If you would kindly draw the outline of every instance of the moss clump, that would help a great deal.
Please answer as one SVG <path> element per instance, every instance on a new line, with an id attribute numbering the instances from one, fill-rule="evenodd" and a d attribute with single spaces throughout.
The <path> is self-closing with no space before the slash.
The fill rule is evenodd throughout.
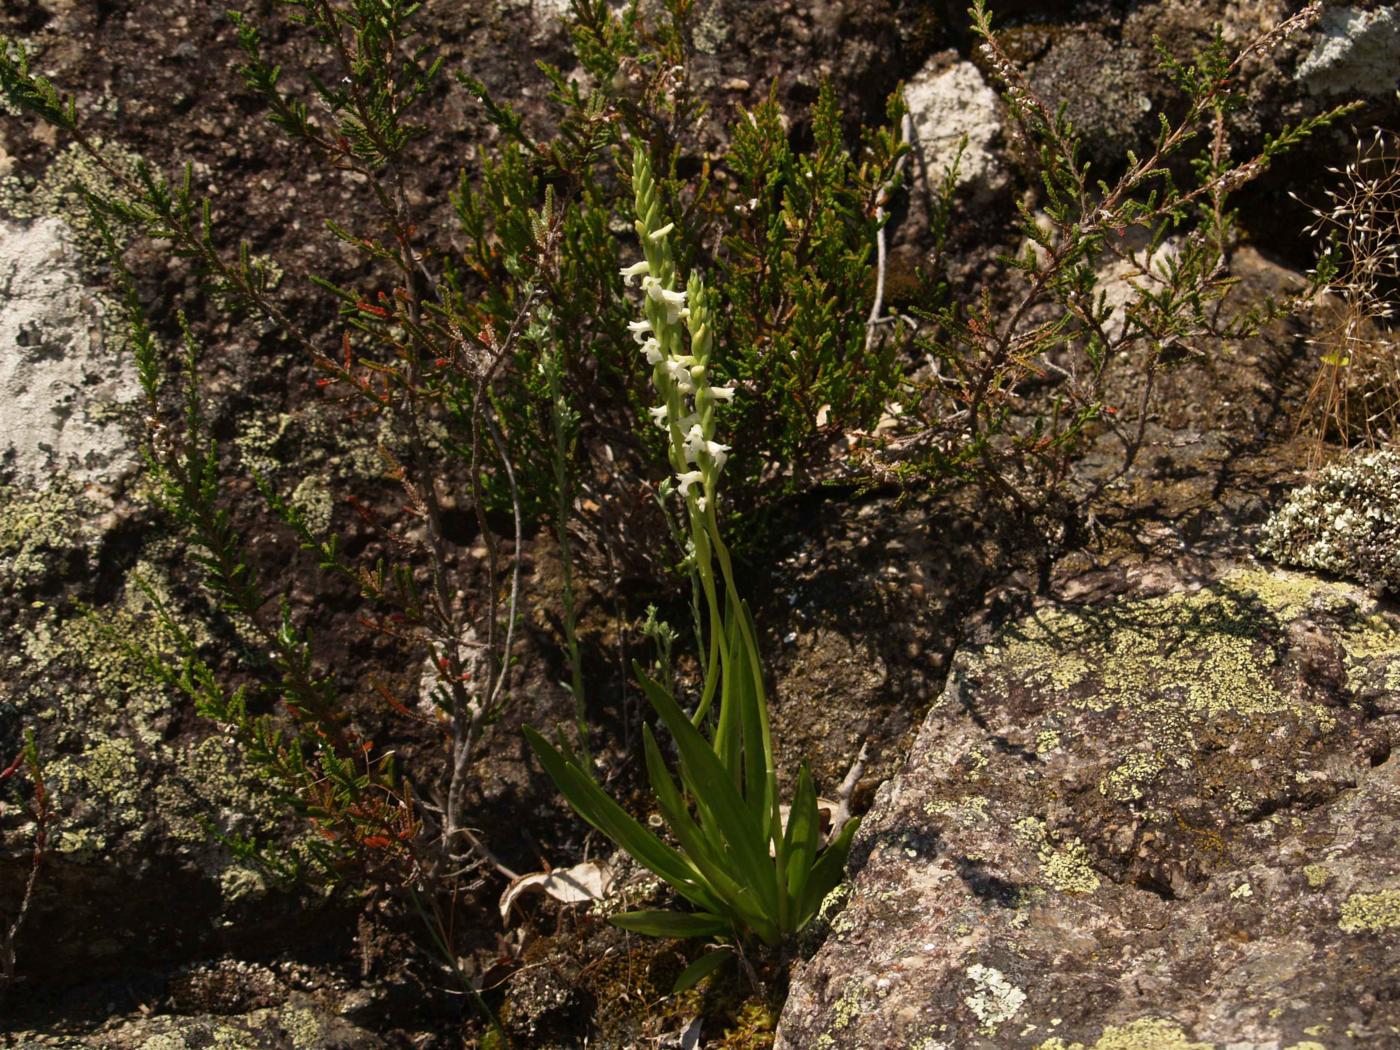
<path id="1" fill-rule="evenodd" d="M 1400 890 L 1388 889 L 1372 893 L 1359 893 L 1351 895 L 1342 905 L 1338 926 L 1343 932 L 1354 933 L 1363 932 L 1380 933 L 1400 926 Z"/>
<path id="2" fill-rule="evenodd" d="M 1387 450 L 1345 459 L 1323 470 L 1316 482 L 1296 490 L 1266 524 L 1260 552 L 1284 564 L 1333 573 L 1379 589 L 1400 592 L 1400 454 Z"/>

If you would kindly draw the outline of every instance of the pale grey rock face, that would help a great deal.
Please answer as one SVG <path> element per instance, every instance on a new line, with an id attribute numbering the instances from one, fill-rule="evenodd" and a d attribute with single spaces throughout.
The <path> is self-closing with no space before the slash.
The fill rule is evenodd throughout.
<path id="1" fill-rule="evenodd" d="M 1190 579 L 1170 565 L 1104 572 L 1094 605 L 1048 604 L 1026 617 L 980 635 L 956 657 L 945 692 L 926 720 L 903 772 L 883 786 L 856 839 L 847 880 L 824 907 L 821 948 L 796 970 L 776 1045 L 786 1050 L 840 1048 L 999 1050 L 1318 1050 L 1380 1046 L 1400 1042 L 1400 1007 L 1392 991 L 1400 963 L 1400 759 L 1390 755 L 1398 734 L 1385 699 L 1400 692 L 1400 618 L 1358 588 L 1299 574 L 1220 564 Z"/>
<path id="2" fill-rule="evenodd" d="M 64 474 L 76 484 L 111 483 L 135 467 L 136 455 L 120 421 L 121 408 L 134 400 L 139 390 L 130 361 L 123 359 L 106 336 L 100 300 L 81 280 L 65 224 L 59 218 L 42 218 L 23 225 L 0 222 L 0 478 L 42 489 L 56 474 Z"/>
<path id="3" fill-rule="evenodd" d="M 945 56 L 935 56 L 905 87 L 905 97 L 914 126 L 916 142 L 929 183 L 936 188 L 953 162 L 958 159 L 957 188 L 968 188 L 975 198 L 988 198 L 1006 187 L 1009 176 L 999 150 L 1001 123 L 998 96 L 971 62 L 959 61 L 949 65 Z M 965 135 L 968 141 L 960 159 L 957 152 Z"/>
<path id="4" fill-rule="evenodd" d="M 1394 93 L 1400 86 L 1400 12 L 1392 5 L 1363 10 L 1353 7 L 1332 7 L 1323 14 L 1320 24 L 1320 38 L 1298 68 L 1295 75 L 1311 93 L 1323 95 L 1360 94 L 1376 97 Z"/>

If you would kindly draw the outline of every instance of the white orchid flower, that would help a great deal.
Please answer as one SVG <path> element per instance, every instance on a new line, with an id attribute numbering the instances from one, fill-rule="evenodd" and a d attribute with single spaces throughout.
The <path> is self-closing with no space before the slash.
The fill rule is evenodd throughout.
<path id="1" fill-rule="evenodd" d="M 634 339 L 639 345 L 644 343 L 650 336 L 652 329 L 649 322 L 644 318 L 638 321 L 628 323 L 628 328 Z"/>
<path id="2" fill-rule="evenodd" d="M 691 486 L 695 484 L 703 481 L 704 474 L 699 469 L 676 475 L 679 486 L 679 491 L 683 497 L 687 496 Z"/>
<path id="3" fill-rule="evenodd" d="M 727 460 L 727 454 L 732 447 L 711 440 L 705 442 L 704 449 L 709 456 L 716 470 L 722 470 Z"/>
<path id="4" fill-rule="evenodd" d="M 695 389 L 690 369 L 679 361 L 673 359 L 666 362 L 667 372 L 679 391 L 683 394 L 691 394 Z"/>
<path id="5" fill-rule="evenodd" d="M 638 277 L 644 277 L 649 275 L 649 264 L 645 259 L 630 266 L 621 268 L 619 272 L 623 279 L 624 285 L 630 287 L 633 283 L 633 278 Z"/>
<path id="6" fill-rule="evenodd" d="M 642 345 L 642 351 L 645 356 L 648 363 L 653 366 L 658 364 L 663 360 L 664 356 L 661 350 L 659 342 L 653 337 L 646 340 Z"/>
<path id="7" fill-rule="evenodd" d="M 716 401 L 731 402 L 734 396 L 735 388 L 731 386 L 713 386 L 708 388 L 710 398 Z"/>
<path id="8" fill-rule="evenodd" d="M 654 423 L 662 429 L 666 429 L 668 425 L 668 411 L 665 405 L 650 407 L 648 411 Z"/>
<path id="9" fill-rule="evenodd" d="M 659 228 L 648 235 L 651 242 L 657 243 L 674 229 L 674 223 L 669 223 L 664 226 Z"/>
<path id="10" fill-rule="evenodd" d="M 667 312 L 667 323 L 674 324 L 690 315 L 686 306 L 686 294 L 683 290 L 677 291 L 664 288 L 660 282 L 649 276 L 643 279 L 643 285 L 647 295 L 654 301 L 664 306 Z"/>

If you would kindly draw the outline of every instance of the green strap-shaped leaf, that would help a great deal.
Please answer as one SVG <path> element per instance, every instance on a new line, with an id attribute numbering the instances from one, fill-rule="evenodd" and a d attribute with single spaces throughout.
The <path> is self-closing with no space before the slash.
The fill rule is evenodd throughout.
<path id="1" fill-rule="evenodd" d="M 585 773 L 577 768 L 535 730 L 525 726 L 525 736 L 542 764 L 568 802 L 583 819 L 606 835 L 638 861 L 688 899 L 702 907 L 714 908 L 715 903 L 698 878 L 694 868 L 676 851 L 659 840 L 619 806 Z"/>
<path id="2" fill-rule="evenodd" d="M 690 861 L 698 870 L 716 896 L 722 900 L 742 922 L 768 944 L 775 944 L 780 937 L 771 917 L 764 914 L 754 893 L 743 881 L 743 874 L 734 869 L 733 858 L 722 840 L 713 842 L 691 818 L 684 800 L 666 768 L 650 726 L 643 725 L 644 748 L 649 775 L 655 796 L 668 825 Z"/>
<path id="3" fill-rule="evenodd" d="M 735 869 L 742 877 L 742 884 L 753 889 L 764 912 L 776 919 L 778 915 L 777 887 L 773 862 L 768 853 L 768 843 L 710 745 L 665 690 L 643 674 L 640 679 L 647 696 L 675 738 L 680 756 L 682 777 L 700 805 L 710 809 L 722 835 L 734 855 Z"/>
<path id="4" fill-rule="evenodd" d="M 736 657 L 736 697 L 743 733 L 744 791 L 750 810 L 754 814 L 766 841 L 774 829 L 772 825 L 772 798 L 769 793 L 772 759 L 762 679 L 761 663 L 754 649 L 756 642 L 755 628 L 747 606 L 741 602 L 731 602 L 731 619 L 735 626 L 731 651 Z"/>
<path id="5" fill-rule="evenodd" d="M 677 979 L 672 988 L 672 994 L 678 994 L 691 988 L 734 957 L 733 952 L 728 950 L 712 950 L 702 955 L 690 964 Z"/>
<path id="6" fill-rule="evenodd" d="M 786 885 L 789 900 L 801 901 L 810 876 L 820 842 L 820 820 L 816 796 L 808 765 L 804 762 L 800 770 L 796 792 L 792 802 L 785 833 Z"/>
<path id="7" fill-rule="evenodd" d="M 837 837 L 831 842 L 812 867 L 803 895 L 798 903 L 796 928 L 801 929 L 813 916 L 827 895 L 841 880 L 849 854 L 853 836 L 859 825 L 859 817 L 848 820 Z"/>
<path id="8" fill-rule="evenodd" d="M 728 923 L 717 915 L 700 912 L 688 913 L 665 911 L 635 911 L 612 916 L 609 920 L 613 925 L 626 930 L 650 936 L 679 939 L 695 937 L 721 935 L 731 931 Z"/>

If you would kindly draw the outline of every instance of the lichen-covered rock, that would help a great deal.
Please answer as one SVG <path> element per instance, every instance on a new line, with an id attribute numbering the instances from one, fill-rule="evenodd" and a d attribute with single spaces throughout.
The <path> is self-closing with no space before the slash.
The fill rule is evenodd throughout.
<path id="1" fill-rule="evenodd" d="M 0 474 L 20 483 L 44 485 L 57 468 L 77 482 L 108 481 L 132 468 L 137 459 L 120 422 L 122 408 L 134 399 L 138 391 L 131 363 L 122 360 L 113 341 L 103 337 L 101 299 L 80 280 L 68 226 L 51 216 L 23 225 L 0 222 L 0 396 L 6 408 L 0 419 Z"/>
<path id="2" fill-rule="evenodd" d="M 779 1030 L 778 1047 L 949 1050 L 1199 1050 L 1400 1045 L 1394 976 L 1400 966 L 1400 761 L 1390 757 L 1396 731 L 1385 699 L 1400 690 L 1400 620 L 1357 588 L 1294 574 L 1220 565 L 1200 579 L 1151 563 L 1076 582 L 1076 592 L 1117 595 L 1093 604 L 1056 603 L 979 638 L 956 657 L 944 695 L 929 714 L 903 772 L 884 786 L 854 845 L 848 880 L 824 907 L 825 944 L 796 974 Z"/>
<path id="3" fill-rule="evenodd" d="M 1266 524 L 1260 552 L 1286 565 L 1322 571 L 1353 579 L 1376 588 L 1400 593 L 1400 453 L 1384 450 L 1345 459 L 1324 469 L 1315 483 L 1297 489 Z"/>
<path id="4" fill-rule="evenodd" d="M 165 1050 L 373 1050 L 386 1045 L 380 1038 L 338 1016 L 337 1003 L 294 992 L 279 1004 L 246 1011 L 215 1011 L 178 1015 L 161 1015 L 115 1020 L 88 1035 L 62 1035 L 37 1032 L 18 1032 L 7 1045 L 22 1050 Z"/>
<path id="5" fill-rule="evenodd" d="M 914 127 L 916 141 L 926 178 L 936 188 L 956 160 L 958 167 L 956 186 L 969 189 L 974 199 L 985 199 L 1008 186 L 1008 168 L 997 146 L 1001 135 L 999 98 L 973 63 L 957 60 L 955 52 L 936 54 L 905 86 L 905 98 Z"/>
<path id="6" fill-rule="evenodd" d="M 1295 76 L 1312 94 L 1385 96 L 1395 91 L 1400 60 L 1400 12 L 1392 5 L 1366 10 L 1357 6 L 1328 8 L 1321 17 L 1319 38 L 1297 69 Z"/>
<path id="7" fill-rule="evenodd" d="M 1132 47 L 1117 45 L 1095 30 L 1077 27 L 1054 36 L 1043 56 L 1032 65 L 1029 72 L 1030 85 L 1052 108 L 1063 105 L 1076 130 L 1084 137 L 1084 150 L 1095 164 L 1110 167 L 1119 162 L 1127 149 L 1137 149 L 1152 110 L 1160 105 L 1163 79 L 1154 69 L 1152 56 Z"/>

